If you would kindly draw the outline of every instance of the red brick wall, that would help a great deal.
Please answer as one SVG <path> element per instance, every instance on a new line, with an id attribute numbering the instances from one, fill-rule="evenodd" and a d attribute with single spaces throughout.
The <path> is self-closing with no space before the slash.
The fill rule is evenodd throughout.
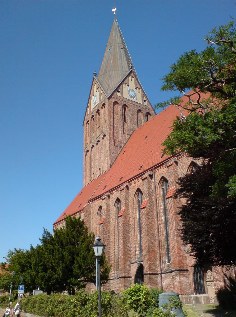
<path id="1" fill-rule="evenodd" d="M 163 211 L 159 183 L 164 176 L 169 182 L 169 187 L 176 187 L 176 177 L 186 172 L 191 160 L 191 159 L 184 156 L 174 160 L 171 159 L 167 162 L 155 170 L 146 172 L 145 174 L 123 185 L 114 191 L 106 194 L 86 207 L 84 213 L 84 221 L 95 234 L 99 234 L 106 245 L 105 251 L 112 268 L 109 283 L 103 288 L 118 290 L 123 289 L 134 283 L 134 279 L 138 264 L 139 247 L 137 213 L 137 203 L 135 194 L 138 188 L 142 191 L 144 204 L 141 210 L 142 236 L 142 263 L 144 267 L 144 283 L 152 287 L 157 287 L 175 291 L 181 294 L 193 294 L 192 266 L 194 263 L 191 258 L 181 240 L 179 231 L 180 227 L 180 222 L 177 212 L 180 202 L 173 199 L 172 196 L 167 199 L 167 207 L 168 211 L 171 263 L 166 263 L 166 249 Z M 121 202 L 121 212 L 117 215 L 114 204 L 118 197 Z M 102 206 L 103 213 L 102 217 L 96 214 L 100 206 Z"/>

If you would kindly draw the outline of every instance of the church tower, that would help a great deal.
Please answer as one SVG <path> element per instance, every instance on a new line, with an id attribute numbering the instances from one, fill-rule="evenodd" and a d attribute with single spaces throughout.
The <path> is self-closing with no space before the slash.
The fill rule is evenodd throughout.
<path id="1" fill-rule="evenodd" d="M 98 75 L 94 74 L 84 120 L 84 186 L 105 172 L 110 168 L 131 135 L 135 130 L 155 114 L 153 109 L 140 83 L 134 68 L 126 45 L 116 18 L 113 23 L 103 59 Z"/>

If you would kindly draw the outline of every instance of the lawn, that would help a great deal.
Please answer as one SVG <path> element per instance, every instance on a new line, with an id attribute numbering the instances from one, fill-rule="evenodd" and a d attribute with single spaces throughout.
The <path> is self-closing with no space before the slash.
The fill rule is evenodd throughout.
<path id="1" fill-rule="evenodd" d="M 215 305 L 208 304 L 206 305 L 184 305 L 184 312 L 186 312 L 187 316 L 188 317 L 225 317 L 223 316 L 232 317 L 236 317 L 236 310 L 226 310 L 222 309 Z"/>

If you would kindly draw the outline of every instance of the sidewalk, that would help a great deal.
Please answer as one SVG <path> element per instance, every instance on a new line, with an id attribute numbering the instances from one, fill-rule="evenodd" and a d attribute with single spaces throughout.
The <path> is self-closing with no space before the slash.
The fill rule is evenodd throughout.
<path id="1" fill-rule="evenodd" d="M 32 314 L 21 312 L 20 316 L 23 317 L 40 317 Z M 2 317 L 5 311 L 5 309 L 0 308 L 0 317 Z"/>

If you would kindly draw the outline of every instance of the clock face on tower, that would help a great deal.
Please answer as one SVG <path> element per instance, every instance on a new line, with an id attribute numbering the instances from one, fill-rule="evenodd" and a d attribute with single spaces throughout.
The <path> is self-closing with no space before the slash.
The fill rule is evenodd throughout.
<path id="1" fill-rule="evenodd" d="M 136 91 L 135 90 L 128 87 L 128 94 L 131 99 L 136 100 Z"/>

